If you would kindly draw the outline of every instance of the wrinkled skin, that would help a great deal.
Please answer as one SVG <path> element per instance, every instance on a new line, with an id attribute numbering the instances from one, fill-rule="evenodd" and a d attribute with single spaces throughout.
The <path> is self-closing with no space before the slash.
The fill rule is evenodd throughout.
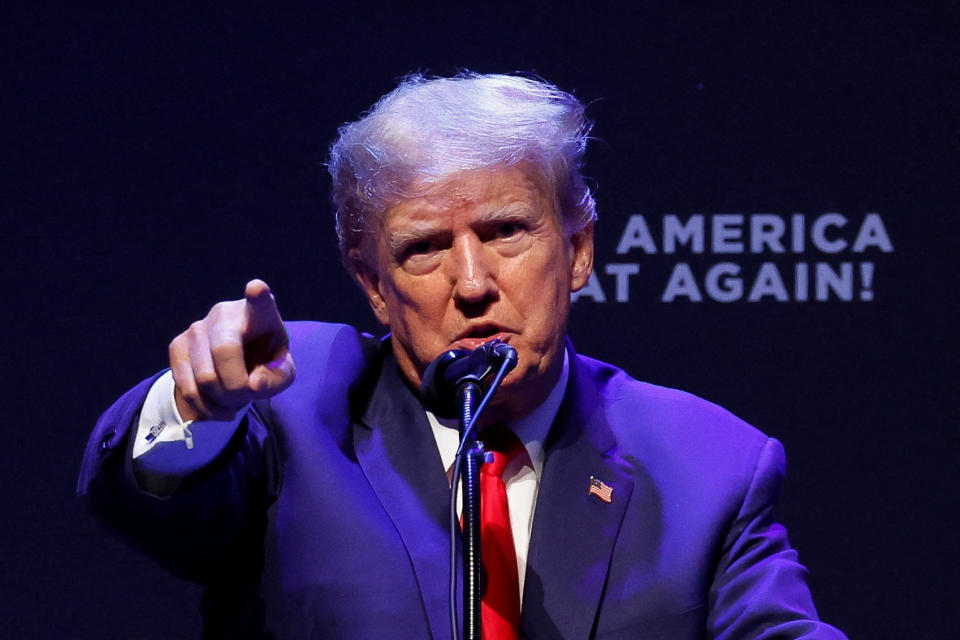
<path id="1" fill-rule="evenodd" d="M 417 387 L 426 367 L 437 355 L 450 348 L 471 349 L 495 337 L 507 342 L 518 350 L 519 365 L 507 378 L 491 410 L 491 419 L 520 418 L 545 399 L 561 372 L 571 293 L 587 284 L 593 259 L 593 226 L 566 235 L 552 197 L 536 173 L 522 166 L 494 171 L 471 171 L 454 174 L 430 188 L 423 196 L 403 200 L 387 210 L 377 231 L 363 247 L 351 251 L 358 279 L 378 320 L 392 331 L 392 345 L 404 376 Z"/>
<path id="2" fill-rule="evenodd" d="M 288 338 L 273 295 L 265 282 L 256 279 L 246 283 L 244 299 L 220 302 L 214 305 L 204 319 L 195 322 L 171 342 L 169 348 L 169 361 L 175 382 L 175 400 L 181 416 L 185 421 L 200 419 L 228 420 L 251 401 L 272 397 L 292 384 L 295 374 L 295 365 L 288 348 Z"/>

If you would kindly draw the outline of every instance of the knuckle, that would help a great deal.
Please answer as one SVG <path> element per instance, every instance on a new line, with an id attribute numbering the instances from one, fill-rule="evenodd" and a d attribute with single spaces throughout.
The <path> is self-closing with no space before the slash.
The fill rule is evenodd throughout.
<path id="1" fill-rule="evenodd" d="M 233 358 L 236 354 L 239 343 L 229 339 L 229 338 L 220 334 L 211 337 L 211 345 L 210 350 L 215 362 L 220 362 Z"/>
<path id="2" fill-rule="evenodd" d="M 208 331 L 208 335 L 209 341 L 213 344 L 241 344 L 240 329 L 241 324 L 238 319 L 234 318 L 221 317 L 212 323 Z"/>
<path id="3" fill-rule="evenodd" d="M 218 321 L 222 318 L 227 318 L 234 314 L 237 308 L 237 301 L 221 301 L 213 305 L 207 314 L 207 318 Z"/>
<path id="4" fill-rule="evenodd" d="M 198 388 L 207 393 L 213 392 L 219 384 L 219 380 L 215 372 L 209 371 L 199 371 L 195 373 L 194 378 Z"/>
<path id="5" fill-rule="evenodd" d="M 206 409 L 198 394 L 197 394 L 195 390 L 185 390 L 181 392 L 181 396 L 184 402 L 192 409 L 198 413 L 202 414 L 206 414 Z"/>
<path id="6" fill-rule="evenodd" d="M 248 390 L 248 386 L 245 381 L 237 379 L 238 380 L 230 380 L 222 383 L 222 387 L 224 391 L 235 395 Z"/>
<path id="7" fill-rule="evenodd" d="M 171 354 L 175 352 L 186 352 L 196 323 L 192 323 L 187 329 L 176 336 L 171 340 L 168 346 L 168 350 Z"/>
<path id="8" fill-rule="evenodd" d="M 203 335 L 205 328 L 204 321 L 195 321 L 190 324 L 187 330 L 178 337 L 183 337 L 187 342 L 192 341 Z"/>

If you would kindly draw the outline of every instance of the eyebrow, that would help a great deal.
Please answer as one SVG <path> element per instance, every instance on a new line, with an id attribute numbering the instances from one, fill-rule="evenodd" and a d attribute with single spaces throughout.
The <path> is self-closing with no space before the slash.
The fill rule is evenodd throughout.
<path id="1" fill-rule="evenodd" d="M 428 239 L 445 232 L 444 228 L 438 225 L 426 222 L 422 223 L 411 223 L 405 226 L 405 228 L 391 231 L 387 233 L 386 243 L 390 251 L 395 253 L 414 243 Z"/>
<path id="2" fill-rule="evenodd" d="M 518 217 L 525 218 L 535 215 L 536 211 L 534 207 L 525 201 L 513 201 L 497 209 L 481 214 L 474 224 L 487 224 L 500 221 L 517 219 Z"/>
<path id="3" fill-rule="evenodd" d="M 415 243 L 448 233 L 450 231 L 444 226 L 428 221 L 410 221 L 405 223 L 403 229 L 392 230 L 387 232 L 386 243 L 389 250 L 396 253 Z M 478 218 L 470 224 L 483 226 L 503 221 L 529 218 L 535 214 L 535 208 L 525 201 L 515 201 L 493 210 L 482 213 Z"/>

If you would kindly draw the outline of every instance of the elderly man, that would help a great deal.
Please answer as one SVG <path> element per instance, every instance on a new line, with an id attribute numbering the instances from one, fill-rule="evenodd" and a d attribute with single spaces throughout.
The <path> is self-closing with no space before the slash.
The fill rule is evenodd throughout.
<path id="1" fill-rule="evenodd" d="M 128 391 L 100 420 L 87 448 L 79 485 L 98 515 L 177 575 L 204 583 L 203 626 L 210 637 L 449 638 L 447 506 L 457 431 L 425 408 L 418 394 L 427 365 L 446 349 L 472 349 L 496 337 L 515 348 L 520 359 L 485 414 L 481 431 L 516 440 L 514 458 L 497 469 L 505 527 L 482 543 L 502 566 L 490 568 L 482 612 L 485 638 L 843 638 L 842 634 L 817 620 L 804 572 L 772 512 L 784 465 L 781 445 L 716 406 L 686 394 L 638 382 L 611 366 L 577 355 L 565 337 L 571 293 L 586 284 L 592 269 L 594 201 L 579 172 L 589 128 L 579 101 L 545 82 L 515 76 L 465 74 L 441 79 L 408 78 L 360 120 L 342 127 L 329 162 L 341 254 L 389 337 L 377 341 L 346 326 L 283 322 L 268 286 L 257 279 L 247 284 L 244 299 L 220 303 L 170 344 L 170 369 Z"/>

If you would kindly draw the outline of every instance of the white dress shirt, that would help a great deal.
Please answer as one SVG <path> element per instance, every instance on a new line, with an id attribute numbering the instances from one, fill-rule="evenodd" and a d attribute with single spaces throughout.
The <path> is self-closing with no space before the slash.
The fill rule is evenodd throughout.
<path id="1" fill-rule="evenodd" d="M 539 485 L 544 459 L 544 443 L 561 404 L 569 375 L 568 357 L 565 350 L 561 376 L 546 400 L 524 418 L 508 425 L 523 443 L 529 457 L 517 456 L 506 466 L 502 475 L 506 488 L 511 527 L 517 560 L 520 594 L 522 598 L 529 543 Z M 450 476 L 459 442 L 459 433 L 456 421 L 441 420 L 427 410 L 427 416 L 430 422 L 444 466 Z M 461 507 L 458 499 L 458 515 Z"/>

